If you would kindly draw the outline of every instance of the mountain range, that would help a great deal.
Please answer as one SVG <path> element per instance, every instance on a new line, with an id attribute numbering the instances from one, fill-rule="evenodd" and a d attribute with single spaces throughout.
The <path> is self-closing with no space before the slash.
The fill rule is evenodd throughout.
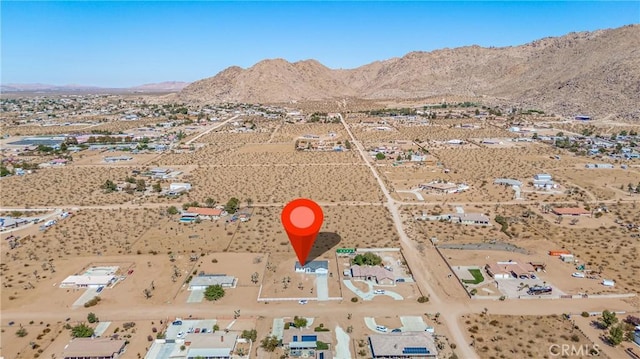
<path id="1" fill-rule="evenodd" d="M 499 48 L 472 46 L 426 52 L 412 52 L 401 57 L 375 62 L 353 69 L 331 69 L 314 60 L 306 60 L 292 63 L 282 59 L 264 60 L 247 69 L 232 66 L 211 77 L 191 83 L 176 95 L 180 100 L 191 102 L 227 102 L 278 103 L 294 101 L 354 98 L 369 99 L 417 99 L 438 96 L 457 96 L 489 102 L 540 109 L 566 115 L 587 114 L 597 117 L 640 119 L 640 24 L 613 29 L 573 33 L 558 37 L 548 37 L 522 45 Z"/>
<path id="2" fill-rule="evenodd" d="M 4 84 L 0 86 L 0 91 L 3 92 L 85 92 L 89 91 L 102 92 L 122 91 L 127 92 L 176 92 L 181 90 L 189 84 L 188 82 L 171 81 L 166 82 L 146 84 L 132 87 L 122 88 L 109 88 L 94 86 L 72 84 L 64 85 L 56 85 L 36 83 L 22 84 Z"/>

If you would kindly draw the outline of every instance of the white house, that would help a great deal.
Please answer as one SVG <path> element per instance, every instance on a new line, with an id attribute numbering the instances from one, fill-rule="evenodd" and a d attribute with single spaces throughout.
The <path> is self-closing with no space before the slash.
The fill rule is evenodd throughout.
<path id="1" fill-rule="evenodd" d="M 300 262 L 296 261 L 295 266 L 295 272 L 299 273 L 328 274 L 328 261 L 324 260 L 319 261 L 312 261 L 307 263 L 303 266 L 300 265 Z"/>
<path id="2" fill-rule="evenodd" d="M 189 286 L 188 290 L 204 290 L 208 287 L 214 285 L 219 285 L 223 287 L 229 287 L 231 288 L 236 286 L 237 280 L 235 277 L 222 274 L 213 274 L 211 275 L 200 275 L 196 276 L 189 282 Z"/>
<path id="3" fill-rule="evenodd" d="M 69 276 L 61 282 L 60 287 L 91 288 L 97 288 L 103 286 L 107 286 L 115 281 L 116 277 L 112 275 L 73 275 Z"/>
<path id="4" fill-rule="evenodd" d="M 187 191 L 191 189 L 191 184 L 189 183 L 171 183 L 169 187 L 169 190 L 172 191 L 177 191 L 181 189 Z"/>

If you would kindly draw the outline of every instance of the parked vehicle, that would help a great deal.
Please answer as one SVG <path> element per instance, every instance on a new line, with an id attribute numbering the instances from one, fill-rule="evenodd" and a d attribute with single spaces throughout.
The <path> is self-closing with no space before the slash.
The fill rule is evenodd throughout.
<path id="1" fill-rule="evenodd" d="M 376 330 L 377 330 L 381 332 L 387 332 L 388 330 L 389 329 L 385 326 L 378 325 L 376 326 Z"/>
<path id="2" fill-rule="evenodd" d="M 299 300 L 299 301 L 298 303 L 302 305 L 306 304 L 309 302 L 306 300 Z"/>
<path id="3" fill-rule="evenodd" d="M 101 286 L 97 288 L 96 293 L 100 293 L 104 288 L 104 286 Z"/>
<path id="4" fill-rule="evenodd" d="M 173 325 L 181 325 L 183 324 L 182 320 L 175 320 L 177 321 L 173 321 L 172 324 Z"/>
<path id="5" fill-rule="evenodd" d="M 586 277 L 585 273 L 581 272 L 574 272 L 573 274 L 572 272 L 572 277 L 579 278 L 584 278 Z"/>
<path id="6" fill-rule="evenodd" d="M 374 290 L 374 292 L 372 293 L 377 294 L 385 294 L 385 290 L 383 290 L 377 289 L 379 290 Z"/>

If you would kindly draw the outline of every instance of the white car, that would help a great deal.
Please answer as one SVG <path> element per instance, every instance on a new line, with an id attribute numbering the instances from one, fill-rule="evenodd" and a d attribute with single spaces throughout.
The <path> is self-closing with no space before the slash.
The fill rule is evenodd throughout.
<path id="1" fill-rule="evenodd" d="M 177 338 L 183 338 L 185 334 L 185 333 L 181 331 L 177 333 Z"/>
<path id="2" fill-rule="evenodd" d="M 306 304 L 309 302 L 306 300 L 299 300 L 299 301 L 298 303 L 302 305 Z"/>
<path id="3" fill-rule="evenodd" d="M 579 278 L 584 278 L 586 277 L 584 273 L 580 272 L 574 272 L 573 274 L 572 272 L 572 277 Z"/>
<path id="4" fill-rule="evenodd" d="M 378 325 L 376 326 L 376 330 L 377 330 L 381 332 L 387 332 L 388 330 L 389 329 L 385 326 Z"/>
<path id="5" fill-rule="evenodd" d="M 374 290 L 374 292 L 372 293 L 377 294 L 385 294 L 385 290 L 383 290 L 377 289 L 379 290 Z"/>

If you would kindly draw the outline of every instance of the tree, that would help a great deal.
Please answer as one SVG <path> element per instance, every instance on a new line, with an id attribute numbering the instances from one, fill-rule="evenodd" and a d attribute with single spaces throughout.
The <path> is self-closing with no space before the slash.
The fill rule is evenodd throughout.
<path id="1" fill-rule="evenodd" d="M 178 210 L 175 206 L 170 206 L 167 210 L 167 214 L 172 215 L 178 214 L 179 211 Z"/>
<path id="2" fill-rule="evenodd" d="M 248 207 L 250 208 L 253 203 L 253 200 L 251 198 L 247 198 L 246 200 L 247 206 Z"/>
<path id="3" fill-rule="evenodd" d="M 261 346 L 265 351 L 272 352 L 279 346 L 279 341 L 277 337 L 275 336 L 269 336 L 264 338 L 261 342 Z"/>
<path id="4" fill-rule="evenodd" d="M 204 294 L 205 299 L 206 299 L 210 301 L 215 301 L 225 296 L 225 292 L 222 286 L 217 284 L 218 285 L 212 285 L 207 287 Z"/>
<path id="5" fill-rule="evenodd" d="M 136 181 L 136 191 L 140 191 L 141 192 L 146 190 L 146 184 L 144 179 L 140 179 Z"/>
<path id="6" fill-rule="evenodd" d="M 12 172 L 4 166 L 1 166 L 0 164 L 0 177 L 4 177 L 12 174 Z"/>
<path id="7" fill-rule="evenodd" d="M 296 328 L 303 328 L 307 326 L 307 319 L 303 317 L 301 317 L 295 316 L 293 321 Z"/>
<path id="8" fill-rule="evenodd" d="M 224 208 L 226 212 L 231 214 L 236 213 L 237 209 L 238 211 L 240 201 L 237 198 L 233 197 L 228 201 Z"/>
<path id="9" fill-rule="evenodd" d="M 16 331 L 16 335 L 19 337 L 24 337 L 29 334 L 28 333 L 27 330 L 23 327 L 21 327 Z"/>
<path id="10" fill-rule="evenodd" d="M 243 330 L 242 335 L 241 333 L 241 338 L 242 338 L 253 341 L 254 343 L 257 339 L 257 331 L 254 329 L 250 329 L 252 330 Z"/>
<path id="11" fill-rule="evenodd" d="M 216 202 L 214 199 L 209 197 L 205 201 L 206 206 L 209 208 L 213 208 L 215 206 Z"/>
<path id="12" fill-rule="evenodd" d="M 94 323 L 99 322 L 99 318 L 94 314 L 96 313 L 90 312 L 87 316 L 87 321 L 90 323 Z"/>
<path id="13" fill-rule="evenodd" d="M 615 346 L 619 345 L 622 342 L 624 338 L 624 333 L 623 324 L 621 323 L 619 324 L 611 327 L 609 331 L 609 334 L 608 338 L 612 345 Z"/>
<path id="14" fill-rule="evenodd" d="M 353 264 L 362 265 L 369 265 L 373 266 L 380 265 L 382 262 L 382 258 L 379 256 L 371 252 L 368 252 L 363 255 L 361 254 L 356 255 L 353 260 Z"/>
<path id="15" fill-rule="evenodd" d="M 162 189 L 161 185 L 159 181 L 157 181 L 153 186 L 153 188 L 152 186 L 153 191 L 158 193 L 162 191 Z"/>
<path id="16" fill-rule="evenodd" d="M 618 318 L 616 316 L 615 312 L 611 312 L 607 310 L 602 311 L 601 324 L 605 327 L 603 328 L 608 328 L 617 323 L 618 322 Z"/>
<path id="17" fill-rule="evenodd" d="M 113 192 L 117 190 L 117 186 L 114 182 L 110 180 L 106 180 L 104 184 L 100 187 L 105 190 L 106 194 L 107 193 Z"/>
<path id="18" fill-rule="evenodd" d="M 83 323 L 81 323 L 71 328 L 71 331 L 72 337 L 77 338 L 84 338 L 93 336 L 94 332 L 93 328 L 90 327 Z"/>
<path id="19" fill-rule="evenodd" d="M 387 157 L 384 154 L 379 152 L 380 153 L 377 153 L 375 157 L 377 161 L 378 160 L 383 160 Z"/>

